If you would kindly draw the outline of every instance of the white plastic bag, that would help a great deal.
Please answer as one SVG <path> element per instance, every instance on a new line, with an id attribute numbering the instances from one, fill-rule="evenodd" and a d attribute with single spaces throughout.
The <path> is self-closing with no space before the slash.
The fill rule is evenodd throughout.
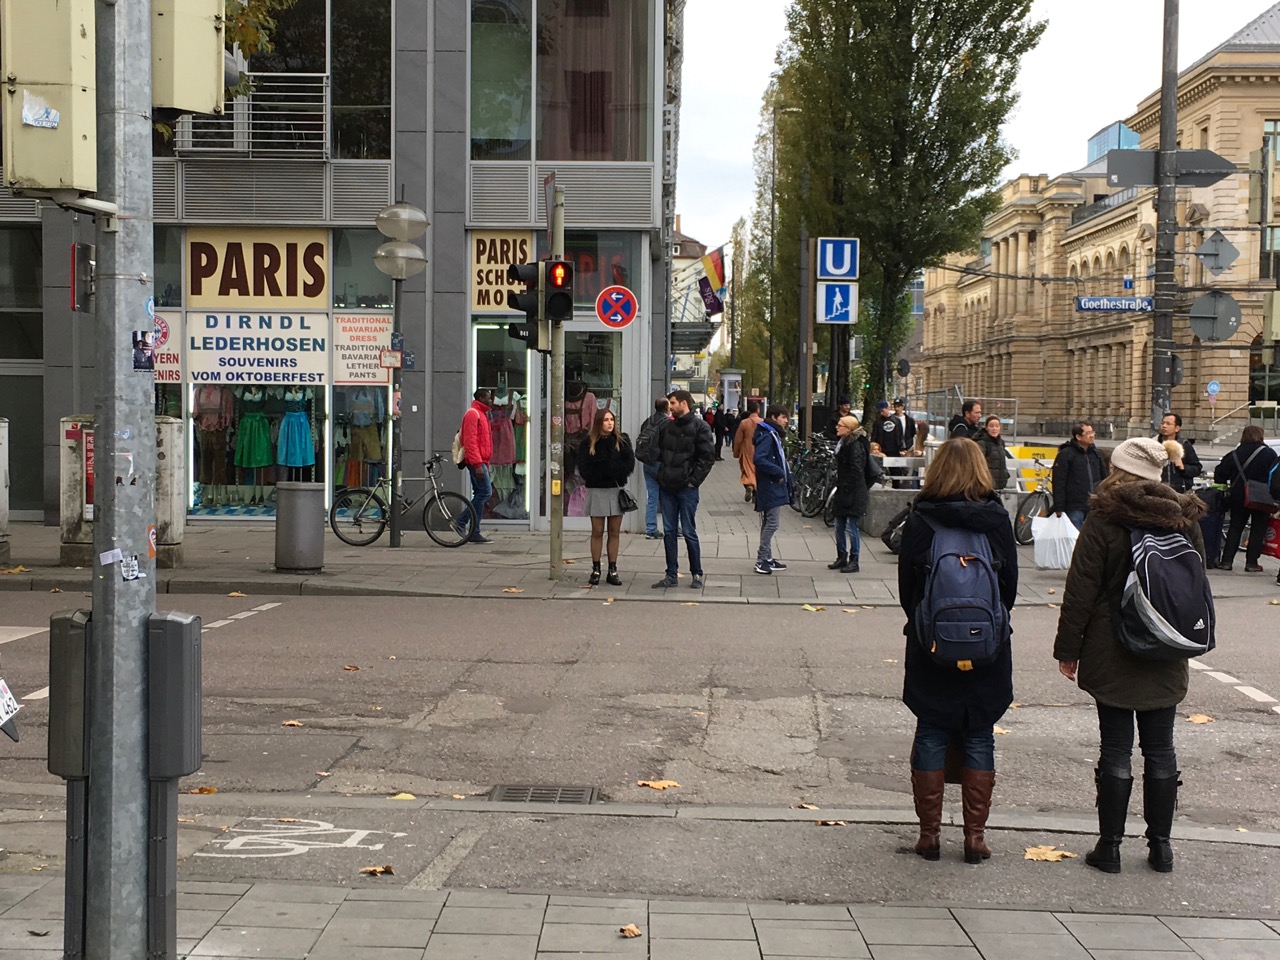
<path id="1" fill-rule="evenodd" d="M 1064 570 L 1069 568 L 1078 534 L 1076 527 L 1066 515 L 1051 515 L 1047 517 L 1037 517 L 1032 519 L 1032 529 L 1034 540 L 1034 555 L 1035 565 L 1041 569 L 1053 569 Z"/>

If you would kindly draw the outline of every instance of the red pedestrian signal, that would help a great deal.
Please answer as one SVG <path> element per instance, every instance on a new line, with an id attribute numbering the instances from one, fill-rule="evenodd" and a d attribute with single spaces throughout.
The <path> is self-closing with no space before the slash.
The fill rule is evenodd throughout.
<path id="1" fill-rule="evenodd" d="M 543 288 L 544 300 L 543 314 L 545 318 L 557 323 L 573 319 L 573 282 L 574 268 L 572 263 L 562 260 L 552 260 L 545 263 L 545 283 Z"/>

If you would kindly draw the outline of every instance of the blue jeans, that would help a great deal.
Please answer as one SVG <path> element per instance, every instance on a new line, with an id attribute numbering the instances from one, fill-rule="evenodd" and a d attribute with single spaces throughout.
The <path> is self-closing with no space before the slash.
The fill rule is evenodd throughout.
<path id="1" fill-rule="evenodd" d="M 695 516 L 699 500 L 698 488 L 687 487 L 679 490 L 660 489 L 660 505 L 662 514 L 667 578 L 676 578 L 678 571 L 678 550 L 677 541 L 679 534 L 683 533 L 687 549 L 691 575 L 703 576 L 700 554 L 700 545 L 696 528 Z"/>
<path id="2" fill-rule="evenodd" d="M 944 770 L 946 748 L 952 732 L 946 728 L 936 727 L 918 719 L 911 755 L 911 768 L 924 772 Z M 993 729 L 963 733 L 964 749 L 964 766 L 974 770 L 989 771 L 994 770 L 994 738 Z"/>
<path id="3" fill-rule="evenodd" d="M 771 546 L 772 540 L 780 525 L 781 506 L 761 510 L 761 527 L 760 542 L 757 555 L 757 563 L 766 563 L 773 559 Z"/>
<path id="4" fill-rule="evenodd" d="M 835 539 L 838 556 L 849 558 L 858 558 L 860 551 L 859 518 L 838 516 L 835 521 Z"/>
<path id="5" fill-rule="evenodd" d="M 1087 513 L 1087 509 L 1080 509 L 1078 510 L 1069 510 L 1065 511 L 1065 515 L 1069 518 L 1077 530 L 1081 530 Z"/>
<path id="6" fill-rule="evenodd" d="M 646 493 L 645 516 L 645 525 L 646 533 L 651 535 L 658 533 L 657 518 L 659 503 L 659 491 L 658 478 L 659 464 L 642 464 Z"/>
<path id="7" fill-rule="evenodd" d="M 483 517 L 486 505 L 492 494 L 492 485 L 488 466 L 484 465 L 469 470 L 472 487 L 471 506 L 475 514 L 475 524 L 473 536 L 479 535 L 480 523 Z"/>

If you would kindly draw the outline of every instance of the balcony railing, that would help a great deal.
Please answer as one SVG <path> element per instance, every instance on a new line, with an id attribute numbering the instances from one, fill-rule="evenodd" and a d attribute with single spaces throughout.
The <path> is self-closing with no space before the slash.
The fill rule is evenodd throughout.
<path id="1" fill-rule="evenodd" d="M 1094 203 L 1074 209 L 1072 213 L 1072 225 L 1101 214 L 1124 204 L 1136 198 L 1139 191 L 1139 187 L 1129 187 Z"/>
<path id="2" fill-rule="evenodd" d="M 256 73 L 247 75 L 254 88 L 249 95 L 227 102 L 222 116 L 203 115 L 182 117 L 175 132 L 175 147 L 179 155 L 230 155 L 260 158 L 290 158 L 327 159 L 329 155 L 329 84 L 327 74 Z"/>

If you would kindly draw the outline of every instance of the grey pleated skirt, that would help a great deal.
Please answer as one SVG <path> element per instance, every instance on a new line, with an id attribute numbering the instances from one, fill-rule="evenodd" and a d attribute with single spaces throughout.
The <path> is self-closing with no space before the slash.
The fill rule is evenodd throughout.
<path id="1" fill-rule="evenodd" d="M 607 517 L 623 514 L 619 504 L 618 488 L 614 487 L 607 488 L 587 488 L 586 515 Z"/>

